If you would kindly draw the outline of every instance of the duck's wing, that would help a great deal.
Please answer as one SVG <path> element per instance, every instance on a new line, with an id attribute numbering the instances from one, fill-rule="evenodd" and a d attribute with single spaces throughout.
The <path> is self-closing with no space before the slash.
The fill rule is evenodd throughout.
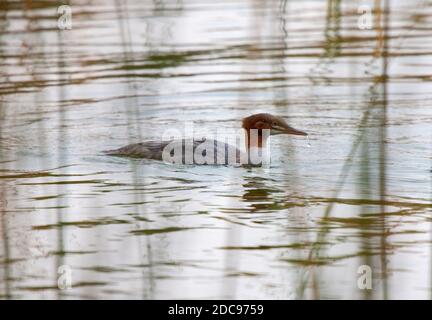
<path id="1" fill-rule="evenodd" d="M 104 154 L 114 156 L 121 156 L 139 158 L 143 158 L 159 160 L 163 160 L 163 154 L 164 150 L 168 152 L 174 153 L 175 150 L 177 154 L 176 157 L 182 157 L 180 153 L 184 152 L 185 145 L 189 144 L 193 146 L 193 151 L 200 144 L 206 140 L 204 139 L 200 140 L 184 139 L 175 139 L 177 140 L 157 141 L 148 141 L 126 145 L 126 146 L 116 149 L 103 151 Z M 178 161 L 182 162 L 181 158 Z M 168 158 L 169 154 L 166 155 Z"/>
<path id="2" fill-rule="evenodd" d="M 195 141 L 194 150 L 194 162 L 198 164 L 225 165 L 239 165 L 242 153 L 239 149 L 234 146 L 224 142 L 216 140 L 210 139 L 205 139 L 200 141 Z"/>
<path id="3" fill-rule="evenodd" d="M 114 156 L 122 156 L 138 158 L 145 158 L 149 159 L 162 160 L 162 153 L 164 149 L 171 141 L 147 141 L 145 142 L 137 143 L 128 145 L 117 149 L 103 151 L 104 154 Z"/>
<path id="4" fill-rule="evenodd" d="M 235 147 L 229 144 L 210 139 L 177 139 L 179 140 L 161 141 L 150 141 L 132 144 L 126 146 L 118 149 L 103 151 L 106 155 L 153 159 L 156 160 L 162 160 L 170 163 L 185 164 L 232 165 L 239 164 L 239 161 L 241 152 Z"/>

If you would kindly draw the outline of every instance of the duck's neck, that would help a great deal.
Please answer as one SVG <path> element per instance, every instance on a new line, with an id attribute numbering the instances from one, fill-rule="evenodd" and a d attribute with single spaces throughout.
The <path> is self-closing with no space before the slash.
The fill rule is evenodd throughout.
<path id="1" fill-rule="evenodd" d="M 252 133 L 251 130 L 245 129 L 245 146 L 247 151 L 248 151 L 252 148 L 261 148 L 259 149 L 267 148 L 267 145 L 268 135 L 265 135 L 262 130 L 254 130 Z"/>

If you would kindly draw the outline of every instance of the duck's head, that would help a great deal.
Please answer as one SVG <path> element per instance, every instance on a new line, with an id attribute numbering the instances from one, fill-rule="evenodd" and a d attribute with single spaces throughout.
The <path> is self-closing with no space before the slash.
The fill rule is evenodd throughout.
<path id="1" fill-rule="evenodd" d="M 307 133 L 299 130 L 295 129 L 287 124 L 285 120 L 281 117 L 272 115 L 267 113 L 260 113 L 249 116 L 243 119 L 242 127 L 248 132 L 252 129 L 256 129 L 260 131 L 257 132 L 263 132 L 260 130 L 266 129 L 270 130 L 270 135 L 287 134 L 305 136 L 307 136 Z"/>

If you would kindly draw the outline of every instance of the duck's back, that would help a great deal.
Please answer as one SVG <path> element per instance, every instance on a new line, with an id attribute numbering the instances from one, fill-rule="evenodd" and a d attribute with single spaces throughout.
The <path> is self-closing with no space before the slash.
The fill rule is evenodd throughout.
<path id="1" fill-rule="evenodd" d="M 119 149 L 104 151 L 106 155 L 151 159 L 180 164 L 220 164 L 224 165 L 240 163 L 241 151 L 232 145 L 211 139 L 194 140 L 192 139 L 178 139 L 180 140 L 158 141 L 149 141 L 127 145 Z"/>
<path id="2" fill-rule="evenodd" d="M 144 142 L 131 144 L 125 146 L 117 149 L 103 151 L 107 155 L 116 156 L 120 156 L 138 158 L 144 158 L 149 159 L 162 160 L 162 153 L 164 149 L 170 142 L 168 141 L 148 141 Z"/>

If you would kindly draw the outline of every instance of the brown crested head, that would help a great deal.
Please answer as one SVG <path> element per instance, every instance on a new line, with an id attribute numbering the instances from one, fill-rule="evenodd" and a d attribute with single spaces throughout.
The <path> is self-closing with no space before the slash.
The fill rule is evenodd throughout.
<path id="1" fill-rule="evenodd" d="M 260 130 L 266 129 L 270 130 L 270 135 L 285 134 L 307 136 L 307 133 L 293 128 L 287 124 L 285 120 L 281 117 L 272 115 L 267 113 L 258 113 L 260 114 L 255 114 L 245 118 L 244 117 L 242 126 L 245 130 L 250 131 L 248 130 L 255 129 Z"/>

